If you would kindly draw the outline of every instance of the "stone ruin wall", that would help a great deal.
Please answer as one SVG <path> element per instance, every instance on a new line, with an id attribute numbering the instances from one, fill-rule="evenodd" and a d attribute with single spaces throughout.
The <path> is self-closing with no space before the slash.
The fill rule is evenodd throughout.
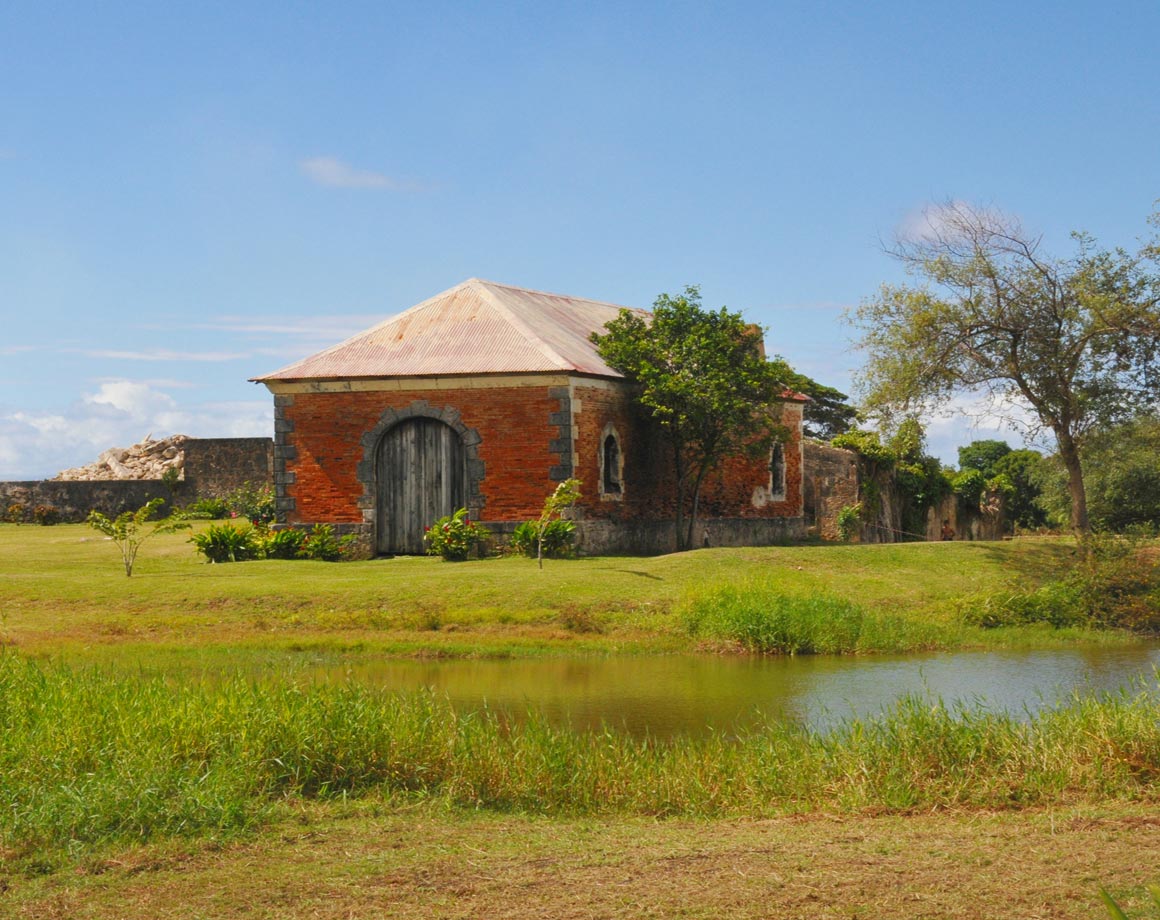
<path id="1" fill-rule="evenodd" d="M 59 513 L 61 522 L 83 522 L 91 509 L 111 516 L 137 508 L 157 496 L 181 505 L 203 498 L 225 495 L 248 482 L 257 485 L 272 483 L 273 443 L 271 438 L 240 438 L 198 439 L 180 435 L 156 441 L 148 438 L 130 448 L 116 448 L 103 452 L 95 463 L 61 472 L 55 479 L 17 482 L 0 482 L 0 517 L 13 504 L 22 506 L 30 514 L 36 506 L 50 506 Z M 179 477 L 172 488 L 160 478 L 170 468 L 179 470 Z"/>

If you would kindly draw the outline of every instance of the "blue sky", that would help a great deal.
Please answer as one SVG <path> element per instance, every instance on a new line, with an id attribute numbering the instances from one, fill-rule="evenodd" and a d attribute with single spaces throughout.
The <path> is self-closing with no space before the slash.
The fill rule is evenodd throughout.
<path id="1" fill-rule="evenodd" d="M 1160 190 L 1160 3 L 1134 3 L 364 3 L 45 3 L 0 5 L 0 479 L 41 478 L 152 433 L 221 436 L 271 433 L 271 398 L 246 378 L 278 368 L 472 276 L 637 306 L 696 282 L 708 306 L 726 305 L 769 327 L 767 346 L 822 382 L 845 388 L 859 362 L 840 314 L 901 275 L 881 246 L 929 203 L 955 198 L 1015 213 L 1062 253 L 1071 229 L 1087 229 L 1106 244 L 1135 248 Z M 931 424 L 930 447 L 950 461 L 956 446 L 981 435 L 962 421 Z"/>

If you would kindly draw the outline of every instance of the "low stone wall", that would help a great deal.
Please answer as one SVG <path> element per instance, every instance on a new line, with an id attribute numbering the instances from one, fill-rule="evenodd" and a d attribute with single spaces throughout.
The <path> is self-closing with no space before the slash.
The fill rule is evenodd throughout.
<path id="1" fill-rule="evenodd" d="M 12 505 L 22 506 L 29 520 L 37 505 L 55 508 L 61 522 L 83 522 L 92 509 L 110 516 L 138 508 L 157 496 L 182 506 L 203 497 L 222 496 L 248 482 L 259 485 L 272 482 L 273 446 L 270 438 L 233 438 L 228 439 L 189 439 L 186 443 L 185 479 L 178 482 L 172 490 L 160 480 L 101 480 L 79 481 L 44 480 L 16 482 L 0 482 L 0 519 Z"/>
<path id="2" fill-rule="evenodd" d="M 23 509 L 26 520 L 30 520 L 35 507 L 42 506 L 54 508 L 63 523 L 84 522 L 92 509 L 113 517 L 127 510 L 134 510 L 156 497 L 170 499 L 170 490 L 160 480 L 46 481 L 0 482 L 0 517 L 16 504 Z"/>

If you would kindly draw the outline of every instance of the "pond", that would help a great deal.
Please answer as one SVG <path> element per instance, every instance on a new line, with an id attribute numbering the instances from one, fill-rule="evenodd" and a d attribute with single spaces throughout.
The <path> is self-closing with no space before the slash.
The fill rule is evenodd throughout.
<path id="1" fill-rule="evenodd" d="M 846 657 L 814 656 L 767 658 L 692 656 L 527 660 L 365 661 L 341 667 L 306 669 L 299 677 L 328 681 L 348 679 L 393 689 L 429 688 L 462 709 L 487 708 L 518 715 L 532 708 L 541 710 L 553 723 L 594 729 L 604 724 L 636 734 L 666 737 L 720 730 L 733 732 L 769 719 L 788 719 L 823 729 L 851 716 L 873 717 L 906 694 L 918 694 L 952 704 L 976 705 L 1025 717 L 1070 695 L 1073 691 L 1098 692 L 1145 684 L 1156 689 L 1160 644 L 1123 647 L 1056 650 L 939 653 L 926 655 Z"/>

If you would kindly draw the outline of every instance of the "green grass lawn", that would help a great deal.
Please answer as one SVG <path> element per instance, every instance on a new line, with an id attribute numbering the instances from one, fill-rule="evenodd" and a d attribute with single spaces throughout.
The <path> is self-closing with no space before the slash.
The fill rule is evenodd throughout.
<path id="1" fill-rule="evenodd" d="M 889 631 L 948 648 L 1137 641 L 1125 633 L 1029 627 L 985 630 L 963 626 L 961 612 L 968 599 L 1029 590 L 1066 573 L 1077 557 L 1069 539 L 875 546 L 804 545 L 545 562 L 503 557 L 451 565 L 428 557 L 333 563 L 268 561 L 206 566 L 181 533 L 146 542 L 133 577 L 125 578 L 117 549 L 85 525 L 0 527 L 0 694 L 0 798 L 13 803 L 0 820 L 0 916 L 396 917 L 483 916 L 1007 916 L 1009 911 L 1064 917 L 1100 915 L 1095 893 L 1103 884 L 1134 909 L 1155 873 L 1157 752 L 1154 702 L 1082 703 L 1025 729 L 977 714 L 934 713 L 917 704 L 878 728 L 853 725 L 830 741 L 778 727 L 745 740 L 661 743 L 489 724 L 422 701 L 358 687 L 296 690 L 273 678 L 204 683 L 182 677 L 260 660 L 276 664 L 307 656 L 513 656 L 690 653 L 723 648 L 689 625 L 735 614 L 728 599 L 789 598 L 800 616 L 862 617 L 863 653 L 891 647 Z"/>
<path id="2" fill-rule="evenodd" d="M 657 557 L 602 557 L 547 562 L 541 571 L 532 560 L 513 557 L 446 563 L 434 558 L 405 557 L 341 563 L 272 560 L 208 566 L 194 553 L 187 534 L 159 536 L 144 544 L 133 578 L 124 577 L 116 547 L 84 524 L 48 527 L 0 525 L 0 639 L 28 653 L 99 657 L 133 644 L 155 649 L 196 648 L 203 657 L 215 648 L 249 646 L 280 649 L 366 650 L 399 655 L 527 655 L 681 651 L 696 647 L 679 614 L 695 599 L 721 587 L 760 583 L 766 591 L 806 597 L 822 595 L 851 602 L 869 614 L 938 627 L 944 647 L 1054 644 L 1096 637 L 1091 634 L 1037 629 L 980 631 L 959 626 L 962 599 L 1025 588 L 1066 570 L 1075 548 L 1067 539 L 879 545 L 817 545 L 707 550 Z"/>

